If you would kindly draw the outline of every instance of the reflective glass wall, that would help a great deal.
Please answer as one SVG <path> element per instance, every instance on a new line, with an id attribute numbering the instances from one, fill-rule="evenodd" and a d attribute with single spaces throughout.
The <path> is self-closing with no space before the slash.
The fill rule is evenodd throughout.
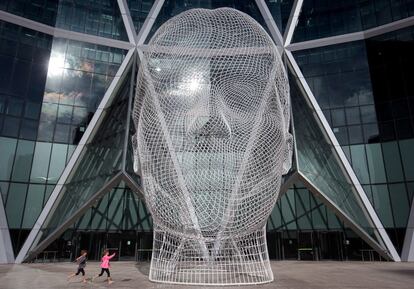
<path id="1" fill-rule="evenodd" d="M 337 139 L 349 160 L 371 202 L 397 248 L 402 249 L 407 222 L 414 192 L 412 169 L 414 139 L 413 122 L 414 88 L 411 71 L 414 60 L 412 54 L 414 42 L 414 30 L 410 27 L 365 40 L 294 52 L 297 61 Z"/>

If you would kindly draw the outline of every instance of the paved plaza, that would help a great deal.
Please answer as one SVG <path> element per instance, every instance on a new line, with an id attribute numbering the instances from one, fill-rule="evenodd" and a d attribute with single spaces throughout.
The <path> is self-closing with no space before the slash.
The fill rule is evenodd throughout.
<path id="1" fill-rule="evenodd" d="M 370 262 L 316 262 L 294 261 L 276 261 L 271 264 L 276 277 L 273 283 L 258 286 L 255 288 L 302 289 L 312 289 L 316 288 L 331 289 L 339 288 L 344 289 L 350 288 L 367 289 L 373 288 L 378 289 L 393 288 L 397 289 L 414 288 L 414 263 Z M 109 286 L 105 281 L 104 277 L 99 278 L 92 282 L 82 283 L 79 278 L 73 278 L 70 282 L 66 281 L 66 276 L 77 268 L 75 263 L 58 263 L 11 265 L 0 265 L 0 289 L 32 289 L 39 288 L 43 289 L 58 288 L 137 288 L 141 289 L 152 288 L 162 289 L 167 288 L 177 289 L 182 288 L 188 289 L 201 288 L 193 286 L 171 285 L 159 284 L 148 281 L 148 275 L 149 263 L 119 262 L 112 262 L 111 273 L 115 282 Z M 99 262 L 88 262 L 87 269 L 88 276 L 99 273 Z M 240 286 L 236 288 L 251 288 L 256 286 Z M 207 288 L 217 288 L 209 285 Z"/>

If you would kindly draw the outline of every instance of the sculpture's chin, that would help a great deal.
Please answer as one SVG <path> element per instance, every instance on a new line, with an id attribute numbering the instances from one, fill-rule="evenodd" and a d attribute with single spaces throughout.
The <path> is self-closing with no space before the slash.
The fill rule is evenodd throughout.
<path id="1" fill-rule="evenodd" d="M 149 276 L 150 280 L 155 282 L 184 284 L 193 285 L 245 285 L 269 283 L 273 281 L 273 274 L 271 269 L 267 250 L 265 230 L 264 228 L 247 235 L 223 240 L 213 240 L 207 241 L 196 238 L 189 238 L 169 232 L 163 231 L 158 229 L 154 229 L 154 239 L 152 259 L 151 263 Z"/>

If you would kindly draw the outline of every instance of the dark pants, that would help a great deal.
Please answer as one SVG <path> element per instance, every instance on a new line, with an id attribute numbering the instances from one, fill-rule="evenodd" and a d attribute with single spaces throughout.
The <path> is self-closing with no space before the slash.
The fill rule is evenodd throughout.
<path id="1" fill-rule="evenodd" d="M 85 273 L 84 268 L 78 268 L 78 270 L 76 274 L 76 275 L 80 275 L 78 274 L 82 273 L 82 276 L 85 276 Z"/>
<path id="2" fill-rule="evenodd" d="M 101 273 L 98 275 L 101 276 L 104 274 L 105 271 L 107 274 L 108 279 L 110 276 L 110 272 L 108 268 L 101 268 Z"/>

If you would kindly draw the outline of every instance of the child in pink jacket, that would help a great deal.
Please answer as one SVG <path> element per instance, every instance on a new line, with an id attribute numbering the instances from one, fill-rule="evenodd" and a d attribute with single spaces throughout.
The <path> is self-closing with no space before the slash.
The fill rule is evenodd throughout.
<path id="1" fill-rule="evenodd" d="M 105 271 L 107 275 L 108 284 L 112 284 L 113 282 L 111 278 L 109 269 L 110 267 L 110 259 L 111 259 L 115 256 L 115 252 L 111 255 L 109 255 L 109 250 L 105 248 L 103 256 L 101 260 L 101 266 L 100 264 L 101 270 L 101 271 L 99 275 L 95 276 L 92 280 L 92 281 L 96 278 L 102 276 Z"/>

